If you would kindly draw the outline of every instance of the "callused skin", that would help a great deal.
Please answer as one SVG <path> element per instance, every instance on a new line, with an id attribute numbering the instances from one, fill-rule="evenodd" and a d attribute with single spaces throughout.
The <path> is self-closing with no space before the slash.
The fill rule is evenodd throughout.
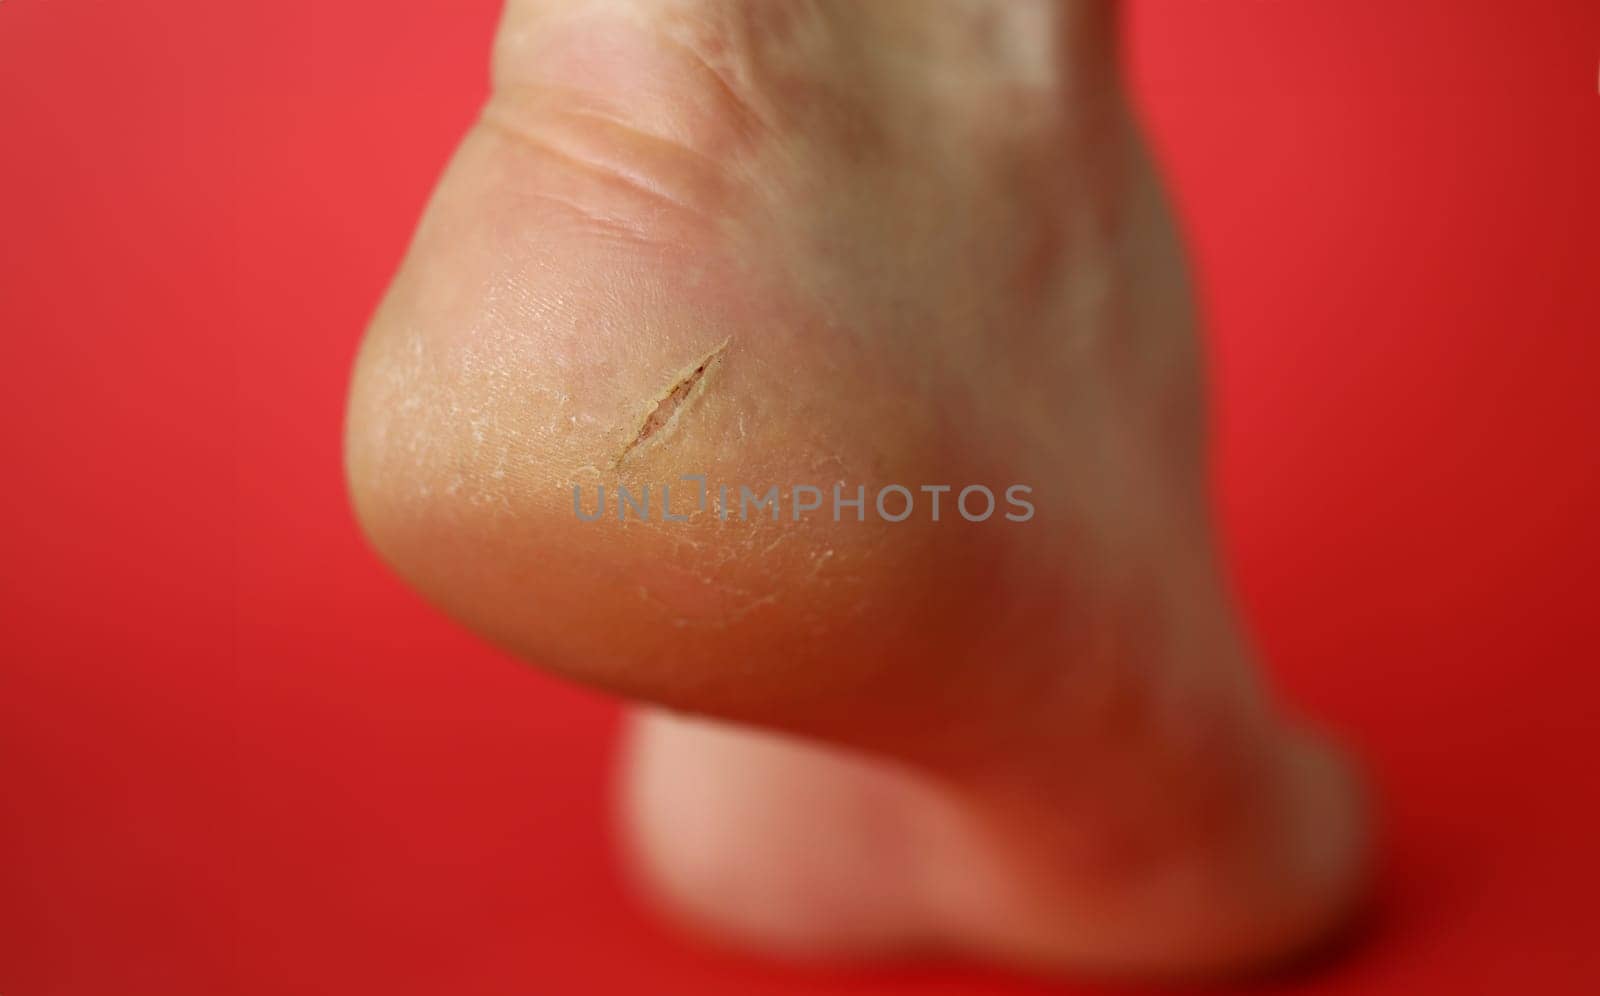
<path id="1" fill-rule="evenodd" d="M 896 758 L 919 773 L 862 772 L 813 747 L 740 742 L 665 723 L 641 741 L 680 760 L 634 768 L 634 838 L 669 902 L 738 933 L 726 870 L 700 859 L 689 877 L 666 868 L 682 856 L 661 782 L 771 762 L 828 798 L 803 815 L 823 832 L 860 833 L 841 800 L 875 799 L 927 859 L 880 889 L 875 923 L 821 937 L 772 916 L 757 941 L 831 951 L 914 940 L 1083 970 L 1176 973 L 1239 967 L 1300 949 L 1329 927 L 1354 895 L 1361 850 L 1353 791 L 1331 756 L 1268 709 L 1218 574 L 1205 510 L 1200 380 L 1180 251 L 1111 65 L 1108 5 L 952 1 L 935 17 L 927 5 L 711 0 L 519 1 L 508 8 L 495 58 L 496 93 L 446 175 L 362 350 L 351 391 L 347 452 L 354 507 L 379 553 L 438 606 L 531 662 L 633 698 Z M 693 499 L 698 480 L 785 496 L 777 515 L 724 514 Z M 1001 514 L 969 523 L 947 494 L 937 523 L 923 487 L 985 485 L 1002 501 Z M 683 521 L 615 514 L 618 489 L 659 498 L 668 485 Z M 920 499 L 911 518 L 886 522 L 871 499 L 892 484 Z M 831 515 L 833 487 L 867 494 L 865 521 Z M 822 512 L 796 519 L 788 501 L 800 485 L 824 494 Z M 583 522 L 573 498 L 605 489 L 612 513 Z M 1031 517 L 1006 519 L 1004 495 L 1025 485 Z"/>

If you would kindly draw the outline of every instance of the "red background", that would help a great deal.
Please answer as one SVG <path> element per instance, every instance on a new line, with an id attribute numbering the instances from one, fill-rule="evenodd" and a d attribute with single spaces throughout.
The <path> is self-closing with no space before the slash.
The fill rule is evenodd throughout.
<path id="1" fill-rule="evenodd" d="M 939 966 L 856 973 L 784 968 L 695 946 L 637 909 L 620 883 L 605 817 L 615 707 L 507 660 L 428 611 L 362 547 L 341 494 L 341 399 L 354 346 L 442 162 L 482 98 L 492 0 L 5 0 L 0 5 L 0 873 L 0 994 L 67 994 L 1043 992 L 1041 982 Z M 1594 735 L 1600 715 L 1600 249 L 1600 6 L 1589 0 L 1151 0 L 1132 7 L 1130 55 L 1138 90 L 1194 240 L 1212 335 L 1219 440 L 1218 489 L 1240 586 L 1286 696 L 1347 733 L 1374 764 L 1389 805 L 1390 865 L 1376 928 L 1345 962 L 1287 986 L 1308 993 L 1600 992 L 1600 786 Z"/>

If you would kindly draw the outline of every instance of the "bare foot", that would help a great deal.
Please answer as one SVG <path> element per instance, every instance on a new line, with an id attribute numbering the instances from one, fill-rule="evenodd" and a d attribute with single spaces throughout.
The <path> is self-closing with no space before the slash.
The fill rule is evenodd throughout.
<path id="1" fill-rule="evenodd" d="M 1221 582 L 1205 504 L 1202 395 L 1181 252 L 1115 71 L 1112 3 L 1086 0 L 511 0 L 495 56 L 495 94 L 443 181 L 359 359 L 350 404 L 347 465 L 356 509 L 375 546 L 409 581 L 445 610 L 539 666 L 696 719 L 647 710 L 633 738 L 623 806 L 639 869 L 666 905 L 701 926 L 774 950 L 834 957 L 940 947 L 1066 971 L 1171 977 L 1255 968 L 1303 951 L 1339 924 L 1359 895 L 1366 850 L 1358 790 L 1336 754 L 1270 706 Z"/>

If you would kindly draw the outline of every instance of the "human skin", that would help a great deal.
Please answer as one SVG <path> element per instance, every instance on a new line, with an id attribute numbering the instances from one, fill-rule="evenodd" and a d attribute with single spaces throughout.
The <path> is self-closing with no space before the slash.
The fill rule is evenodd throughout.
<path id="1" fill-rule="evenodd" d="M 448 170 L 362 347 L 350 394 L 346 460 L 355 510 L 378 552 L 438 607 L 534 664 L 646 704 L 631 739 L 619 813 L 639 876 L 666 908 L 701 928 L 766 949 L 831 958 L 945 949 L 1063 972 L 1173 978 L 1257 969 L 1304 952 L 1343 923 L 1361 894 L 1368 852 L 1361 792 L 1340 754 L 1272 704 L 1225 586 L 1206 507 L 1203 389 L 1182 251 L 1116 71 L 1112 3 L 1020 0 L 510 0 L 494 54 L 494 94 Z M 721 516 L 693 508 L 683 474 L 730 484 L 866 488 L 868 518 Z M 1034 517 L 967 522 L 945 495 L 943 515 L 890 523 L 870 513 L 871 496 L 885 485 L 1028 485 Z M 576 518 L 572 491 L 673 485 L 685 522 Z"/>

